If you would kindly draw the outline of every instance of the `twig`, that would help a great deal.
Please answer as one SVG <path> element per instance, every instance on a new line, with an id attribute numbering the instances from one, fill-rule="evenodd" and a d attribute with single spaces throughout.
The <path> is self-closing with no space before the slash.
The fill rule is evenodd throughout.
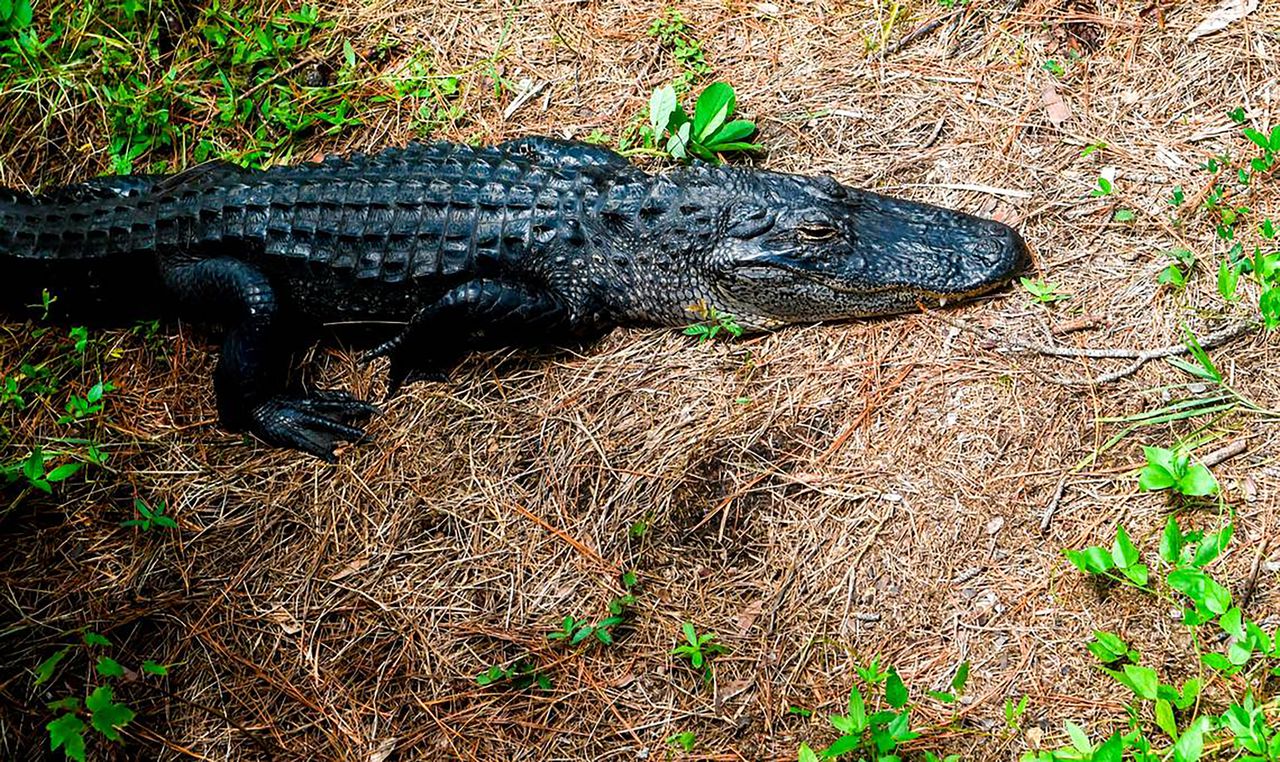
<path id="1" fill-rule="evenodd" d="M 919 38 L 932 32 L 945 23 L 959 15 L 963 11 L 961 9 L 925 22 L 910 32 L 885 51 L 885 58 L 896 54 Z"/>
<path id="2" fill-rule="evenodd" d="M 937 311 L 929 311 L 932 315 L 952 326 L 1004 346 L 1012 350 L 1035 352 L 1054 357 L 1104 359 L 1133 359 L 1132 363 L 1118 370 L 1084 379 L 1047 378 L 1050 382 L 1064 386 L 1105 384 L 1133 374 L 1149 361 L 1189 353 L 1189 348 L 1184 344 L 1180 344 L 1144 350 L 1113 348 L 1076 348 L 1042 344 L 1011 338 L 999 338 L 992 331 L 975 327 Z M 1256 330 L 1257 324 L 1242 321 L 1199 338 L 1199 345 L 1205 349 L 1211 349 L 1233 339 Z"/>
<path id="3" fill-rule="evenodd" d="M 1040 529 L 1042 533 L 1047 532 L 1061 500 L 1064 495 L 1066 486 L 1066 475 L 1064 474 L 1059 481 L 1053 497 L 1047 505 L 1041 516 Z"/>
<path id="4" fill-rule="evenodd" d="M 1206 466 L 1211 467 L 1219 464 L 1229 459 L 1245 452 L 1248 448 L 1248 443 L 1246 439 L 1238 439 L 1220 448 L 1209 453 L 1199 460 Z"/>
<path id="5" fill-rule="evenodd" d="M 1270 542 L 1270 533 L 1264 537 L 1254 558 L 1250 573 L 1241 593 L 1239 606 L 1242 610 L 1247 607 L 1255 590 L 1263 559 L 1266 555 Z"/>

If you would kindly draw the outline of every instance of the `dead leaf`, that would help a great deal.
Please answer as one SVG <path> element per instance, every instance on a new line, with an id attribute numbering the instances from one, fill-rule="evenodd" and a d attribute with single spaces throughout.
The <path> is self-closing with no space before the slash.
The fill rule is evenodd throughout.
<path id="1" fill-rule="evenodd" d="M 746 606 L 737 616 L 737 623 L 740 635 L 746 635 L 763 611 L 763 600 L 755 600 Z"/>
<path id="2" fill-rule="evenodd" d="M 293 615 L 281 606 L 277 607 L 265 615 L 268 619 L 278 624 L 286 635 L 295 635 L 301 631 L 302 627 Z"/>
<path id="3" fill-rule="evenodd" d="M 370 754 L 367 762 L 385 762 L 392 754 L 396 750 L 398 738 L 389 738 L 382 741 Z"/>
<path id="4" fill-rule="evenodd" d="M 1051 82 L 1042 92 L 1042 101 L 1049 119 L 1055 128 L 1060 128 L 1064 122 L 1072 116 L 1071 108 L 1062 98 Z"/>
<path id="5" fill-rule="evenodd" d="M 366 557 L 357 557 L 348 563 L 329 579 L 335 582 L 345 578 L 362 570 L 368 565 L 369 559 Z"/>
<path id="6" fill-rule="evenodd" d="M 1199 38 L 1222 30 L 1256 10 L 1259 4 L 1259 0 L 1227 0 L 1206 16 L 1198 26 L 1189 33 L 1187 42 L 1192 42 Z"/>

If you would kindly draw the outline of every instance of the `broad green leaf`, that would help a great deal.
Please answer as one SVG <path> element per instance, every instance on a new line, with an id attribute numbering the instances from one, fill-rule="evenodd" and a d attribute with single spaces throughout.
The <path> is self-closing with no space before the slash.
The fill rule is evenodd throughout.
<path id="1" fill-rule="evenodd" d="M 125 670 L 117 661 L 109 657 L 104 656 L 100 657 L 96 665 L 96 670 L 99 675 L 110 678 L 117 678 L 125 676 Z"/>
<path id="2" fill-rule="evenodd" d="M 798 756 L 798 762 L 818 762 L 819 759 L 817 755 L 807 744 L 802 742 L 799 749 Z"/>
<path id="3" fill-rule="evenodd" d="M 867 719 L 865 703 L 859 689 L 855 685 L 851 689 L 848 705 L 850 718 L 853 722 L 853 733 L 860 733 L 867 727 Z"/>
<path id="4" fill-rule="evenodd" d="M 1151 668 L 1127 663 L 1123 668 L 1125 674 L 1129 679 L 1129 685 L 1139 697 L 1150 700 L 1156 700 L 1159 682 L 1155 671 Z"/>
<path id="5" fill-rule="evenodd" d="M 1245 137 L 1265 150 L 1272 150 L 1267 135 L 1261 132 L 1251 128 L 1246 128 L 1243 130 Z"/>
<path id="6" fill-rule="evenodd" d="M 756 126 L 753 122 L 746 120 L 733 120 L 725 123 L 711 137 L 709 144 L 720 144 L 731 143 L 744 140 L 756 131 Z"/>
<path id="7" fill-rule="evenodd" d="M 1207 717 L 1201 716 L 1196 718 L 1184 732 L 1174 746 L 1173 755 L 1174 762 L 1198 762 L 1203 752 L 1203 735 L 1211 728 L 1211 720 Z"/>
<path id="8" fill-rule="evenodd" d="M 1068 720 L 1065 723 L 1065 727 L 1072 744 L 1076 749 L 1082 753 L 1088 754 L 1093 751 L 1093 745 L 1089 740 L 1087 735 L 1081 727 Z"/>
<path id="9" fill-rule="evenodd" d="M 954 677 L 951 682 L 951 688 L 957 692 L 962 692 L 969 676 L 970 672 L 970 662 L 967 660 L 960 664 Z"/>
<path id="10" fill-rule="evenodd" d="M 1170 515 L 1163 531 L 1159 548 L 1159 556 L 1169 564 L 1176 564 L 1179 559 L 1184 542 L 1182 533 L 1174 515 Z"/>
<path id="11" fill-rule="evenodd" d="M 1116 566 L 1123 569 L 1137 562 L 1140 556 L 1123 526 L 1118 526 L 1116 532 L 1116 537 L 1111 554 Z"/>
<path id="12" fill-rule="evenodd" d="M 1146 586 L 1149 580 L 1149 568 L 1144 564 L 1135 564 L 1122 570 L 1126 577 L 1139 586 Z"/>
<path id="13" fill-rule="evenodd" d="M 695 108 L 693 120 L 693 134 L 700 140 L 707 138 L 723 125 L 735 108 L 736 98 L 733 88 L 725 82 L 715 82 L 708 86 L 698 98 Z"/>
<path id="14" fill-rule="evenodd" d="M 1227 659 L 1233 665 L 1238 666 L 1242 666 L 1248 663 L 1252 655 L 1252 650 L 1247 642 L 1237 641 L 1230 644 L 1228 648 Z"/>
<path id="15" fill-rule="evenodd" d="M 1180 710 L 1184 710 L 1191 706 L 1199 697 L 1202 684 L 1200 678 L 1191 678 L 1184 683 L 1180 693 L 1180 699 L 1174 703 Z"/>
<path id="16" fill-rule="evenodd" d="M 1091 762 L 1121 762 L 1124 749 L 1123 738 L 1118 732 L 1112 734 L 1112 736 L 1095 750 L 1091 758 Z"/>
<path id="17" fill-rule="evenodd" d="M 844 735 L 835 741 L 822 752 L 823 758 L 835 758 L 856 748 L 861 744 L 861 735 Z"/>
<path id="18" fill-rule="evenodd" d="M 112 688 L 108 685 L 103 685 L 94 690 L 86 699 L 85 705 L 91 714 L 91 725 L 110 740 L 121 740 L 117 728 L 127 725 L 135 717 L 135 713 L 127 707 L 114 701 Z"/>
<path id="19" fill-rule="evenodd" d="M 35 684 L 39 685 L 45 682 L 52 678 L 58 665 L 69 652 L 69 647 L 64 647 L 50 656 L 37 665 L 34 671 L 36 676 Z"/>
<path id="20" fill-rule="evenodd" d="M 656 138 L 660 138 L 667 129 L 671 122 L 671 118 L 678 105 L 678 100 L 673 86 L 667 85 L 654 91 L 649 102 L 649 110 L 650 124 Z"/>
<path id="21" fill-rule="evenodd" d="M 698 644 L 697 634 L 694 625 L 690 622 L 685 621 L 682 625 L 682 631 L 686 639 L 689 644 L 696 647 Z"/>
<path id="22" fill-rule="evenodd" d="M 925 693 L 934 699 L 944 703 L 954 703 L 956 699 L 955 695 L 949 692 L 929 690 Z"/>
<path id="23" fill-rule="evenodd" d="M 83 734 L 86 728 L 82 720 L 76 714 L 65 714 L 46 725 L 50 740 L 50 747 L 54 752 L 61 747 L 67 758 L 84 762 L 86 758 Z"/>
<path id="24" fill-rule="evenodd" d="M 909 698 L 908 690 L 896 670 L 891 670 L 885 688 L 885 697 L 887 702 L 894 708 L 899 709 L 906 705 Z"/>
<path id="25" fill-rule="evenodd" d="M 1242 611 L 1237 607 L 1233 607 L 1221 615 L 1219 623 L 1223 630 L 1229 634 L 1239 639 L 1245 639 L 1245 632 L 1243 624 Z"/>
<path id="26" fill-rule="evenodd" d="M 1171 472 L 1162 465 L 1151 463 L 1142 469 L 1139 476 L 1139 488 L 1144 491 L 1156 491 L 1166 489 L 1175 485 L 1177 481 Z"/>
<path id="27" fill-rule="evenodd" d="M 1217 284 L 1218 290 L 1221 296 L 1228 301 L 1232 301 L 1236 298 L 1236 294 L 1240 273 L 1239 269 L 1232 265 L 1225 258 L 1220 264 L 1217 280 Z"/>
<path id="28" fill-rule="evenodd" d="M 682 123 L 673 131 L 671 136 L 667 143 L 666 150 L 675 158 L 681 160 L 687 157 L 688 153 L 687 149 L 689 142 L 691 125 L 687 121 Z"/>
<path id="29" fill-rule="evenodd" d="M 758 151 L 762 150 L 762 146 L 758 144 L 741 142 L 721 142 L 718 141 L 708 144 L 708 147 L 718 152 L 745 151 Z"/>
<path id="30" fill-rule="evenodd" d="M 142 671 L 151 674 L 159 676 L 166 676 L 168 673 L 168 667 L 152 660 L 145 660 L 141 666 Z"/>
<path id="31" fill-rule="evenodd" d="M 1158 727 L 1168 735 L 1170 739 L 1176 741 L 1178 736 L 1176 721 L 1170 703 L 1163 699 L 1159 699 L 1155 705 L 1155 720 Z"/>
<path id="32" fill-rule="evenodd" d="M 1206 653 L 1202 655 L 1201 660 L 1205 665 L 1215 670 L 1222 672 L 1234 672 L 1233 666 L 1225 655 L 1217 653 Z"/>
<path id="33" fill-rule="evenodd" d="M 98 633 L 91 631 L 85 631 L 83 635 L 83 640 L 85 644 L 91 646 L 108 647 L 112 645 L 110 640 Z"/>
<path id="34" fill-rule="evenodd" d="M 1188 468 L 1186 473 L 1179 481 L 1179 490 L 1182 494 L 1190 496 L 1206 496 L 1216 494 L 1219 489 L 1219 485 L 1206 466 L 1199 464 L 1194 464 Z"/>
<path id="35" fill-rule="evenodd" d="M 50 482 L 57 482 L 65 479 L 74 474 L 82 468 L 82 464 L 78 463 L 66 463 L 55 468 L 46 475 L 45 479 Z"/>

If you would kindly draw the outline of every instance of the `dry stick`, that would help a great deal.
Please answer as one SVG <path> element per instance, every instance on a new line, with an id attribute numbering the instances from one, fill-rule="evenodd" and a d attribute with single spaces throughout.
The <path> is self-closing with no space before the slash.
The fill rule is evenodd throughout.
<path id="1" fill-rule="evenodd" d="M 1042 533 L 1047 532 L 1061 500 L 1065 492 L 1067 475 L 1064 474 L 1059 481 L 1054 495 L 1041 516 L 1040 529 Z"/>
<path id="2" fill-rule="evenodd" d="M 1248 448 L 1248 441 L 1245 439 L 1238 439 L 1220 448 L 1209 453 L 1199 460 L 1207 467 L 1215 466 L 1229 459 L 1245 452 Z"/>
<path id="3" fill-rule="evenodd" d="M 1271 538 L 1269 534 L 1264 537 L 1254 558 L 1250 573 L 1248 578 L 1241 593 L 1239 606 L 1242 610 L 1247 607 L 1255 590 L 1263 559 L 1266 555 L 1269 548 Z"/>
<path id="4" fill-rule="evenodd" d="M 1064 386 L 1105 384 L 1130 375 L 1151 360 L 1185 354 L 1191 350 L 1184 344 L 1173 345 L 1145 350 L 1114 348 L 1075 348 L 1040 344 L 1012 338 L 1000 338 L 988 329 L 981 329 L 937 311 L 929 311 L 931 315 L 954 327 L 985 339 L 1000 343 L 1013 350 L 1030 351 L 1055 357 L 1103 359 L 1133 359 L 1133 363 L 1119 370 L 1084 379 L 1069 379 L 1050 377 L 1045 380 Z M 1210 349 L 1240 336 L 1257 330 L 1257 325 L 1249 322 L 1240 322 L 1209 334 L 1199 340 L 1200 347 Z"/>
<path id="5" fill-rule="evenodd" d="M 945 23 L 959 15 L 963 11 L 957 10 L 936 18 L 922 24 L 899 40 L 885 52 L 885 57 L 893 56 L 922 36 L 930 33 Z"/>

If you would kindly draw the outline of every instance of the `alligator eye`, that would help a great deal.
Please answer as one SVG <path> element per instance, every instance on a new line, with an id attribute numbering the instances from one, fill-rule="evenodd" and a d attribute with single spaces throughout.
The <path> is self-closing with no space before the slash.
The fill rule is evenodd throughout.
<path id="1" fill-rule="evenodd" d="M 796 237 L 801 241 L 808 243 L 818 243 L 830 241 L 836 237 L 839 233 L 835 228 L 827 225 L 810 223 L 802 225 L 796 228 Z"/>

